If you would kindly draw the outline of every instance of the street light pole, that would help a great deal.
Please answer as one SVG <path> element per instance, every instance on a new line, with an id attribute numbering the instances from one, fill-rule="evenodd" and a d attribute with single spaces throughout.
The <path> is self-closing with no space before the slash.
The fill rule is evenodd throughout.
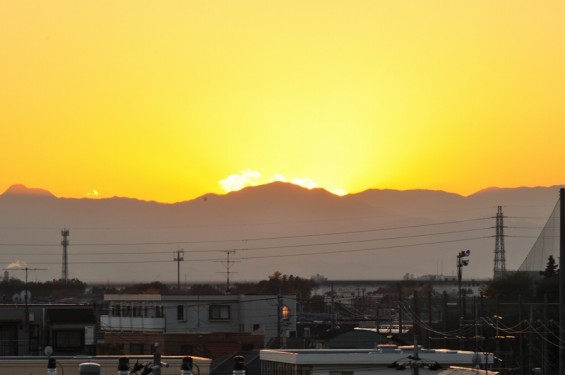
<path id="1" fill-rule="evenodd" d="M 462 266 L 466 266 L 470 263 L 468 259 L 462 259 L 468 257 L 470 254 L 470 250 L 466 250 L 464 251 L 460 251 L 457 256 L 458 281 L 458 289 L 459 305 L 461 308 L 462 304 Z"/>

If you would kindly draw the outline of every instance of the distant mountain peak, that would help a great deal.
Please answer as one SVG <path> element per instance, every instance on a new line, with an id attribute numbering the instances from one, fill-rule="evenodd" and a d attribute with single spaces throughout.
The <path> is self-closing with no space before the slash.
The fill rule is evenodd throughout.
<path id="1" fill-rule="evenodd" d="M 281 181 L 274 181 L 272 182 L 266 183 L 258 185 L 250 186 L 245 187 L 244 189 L 251 189 L 249 190 L 258 189 L 293 189 L 296 191 L 312 190 L 316 190 L 317 189 L 312 189 L 289 182 Z"/>
<path id="2" fill-rule="evenodd" d="M 248 186 L 240 190 L 228 193 L 229 194 L 241 195 L 248 194 L 275 194 L 273 195 L 282 194 L 305 194 L 313 193 L 317 195 L 336 196 L 336 195 L 320 187 L 314 188 L 309 188 L 288 182 L 276 181 L 268 183 L 252 186 Z"/>
<path id="3" fill-rule="evenodd" d="M 22 184 L 14 184 L 5 191 L 3 195 L 10 196 L 20 196 L 51 197 L 56 197 L 52 193 L 46 190 L 38 188 L 29 188 Z"/>

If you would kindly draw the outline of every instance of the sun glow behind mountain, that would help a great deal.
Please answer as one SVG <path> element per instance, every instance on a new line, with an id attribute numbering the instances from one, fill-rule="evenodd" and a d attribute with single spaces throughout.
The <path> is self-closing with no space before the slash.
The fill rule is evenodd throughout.
<path id="1" fill-rule="evenodd" d="M 271 2 L 257 0 L 179 1 L 156 6 L 153 1 L 131 0 L 112 2 L 59 0 L 54 2 L 0 1 L 0 124 L 2 154 L 0 192 L 15 183 L 41 187 L 60 197 L 97 198 L 119 196 L 173 203 L 212 193 L 280 180 L 311 188 L 318 186 L 338 194 L 359 192 L 369 189 L 434 189 L 469 195 L 487 186 L 549 186 L 563 183 L 565 120 L 563 101 L 565 51 L 564 0 L 531 1 L 451 0 L 416 2 L 360 0 L 351 4 L 339 0 Z"/>
<path id="2" fill-rule="evenodd" d="M 260 172 L 252 170 L 245 170 L 238 174 L 233 174 L 219 181 L 219 183 L 226 192 L 237 191 L 249 186 L 255 186 L 273 182 L 286 182 L 309 189 L 322 188 L 336 195 L 342 196 L 348 194 L 343 188 L 334 188 L 322 187 L 310 178 L 299 178 L 297 177 L 289 179 L 278 173 L 269 178 L 264 178 Z"/>

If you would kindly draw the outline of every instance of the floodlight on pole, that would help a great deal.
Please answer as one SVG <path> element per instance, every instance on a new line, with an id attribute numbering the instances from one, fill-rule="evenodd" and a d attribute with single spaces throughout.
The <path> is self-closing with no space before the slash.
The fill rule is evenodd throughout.
<path id="1" fill-rule="evenodd" d="M 465 251 L 460 251 L 457 256 L 458 281 L 458 290 L 459 302 L 459 306 L 462 306 L 462 269 L 464 266 L 468 266 L 469 262 L 469 260 L 467 259 L 463 259 L 469 257 L 470 254 L 470 250 L 463 250 Z"/>

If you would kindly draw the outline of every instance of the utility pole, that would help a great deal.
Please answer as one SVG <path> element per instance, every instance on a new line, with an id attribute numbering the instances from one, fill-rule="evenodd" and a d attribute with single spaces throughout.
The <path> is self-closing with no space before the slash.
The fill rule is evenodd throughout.
<path id="1" fill-rule="evenodd" d="M 433 322 L 433 318 L 432 313 L 433 315 L 432 302 L 432 291 L 428 291 L 428 323 L 429 327 L 432 327 Z M 427 347 L 431 349 L 430 335 L 431 331 L 427 330 L 426 332 L 427 338 Z"/>
<path id="2" fill-rule="evenodd" d="M 226 275 L 226 293 L 230 293 L 230 274 L 236 273 L 234 272 L 230 272 L 231 266 L 232 268 L 232 263 L 240 262 L 238 261 L 230 260 L 230 255 L 236 253 L 236 250 L 227 250 L 226 252 L 225 250 L 226 256 L 226 262 L 220 262 L 225 264 L 226 272 L 218 272 L 221 273 L 225 273 Z"/>
<path id="3" fill-rule="evenodd" d="M 333 282 L 331 285 L 330 308 L 330 316 L 331 328 L 329 329 L 333 330 L 336 328 L 335 309 L 335 294 L 333 286 Z"/>
<path id="4" fill-rule="evenodd" d="M 559 321 L 560 327 L 564 327 L 565 321 L 565 247 L 565 188 L 561 188 L 559 201 L 560 205 L 560 238 L 559 277 L 559 294 L 560 308 Z M 559 375 L 565 375 L 565 347 L 560 344 L 559 355 Z M 565 330 L 560 329 L 559 337 L 561 342 L 565 342 Z"/>
<path id="5" fill-rule="evenodd" d="M 62 273 L 61 278 L 66 284 L 68 280 L 68 259 L 67 248 L 69 244 L 69 242 L 68 237 L 70 233 L 68 229 L 64 229 L 60 232 L 63 237 L 63 241 L 62 239 L 61 244 L 63 248 L 62 263 Z"/>
<path id="6" fill-rule="evenodd" d="M 495 357 L 498 357 L 500 353 L 500 344 L 499 327 L 499 323 L 501 319 L 502 321 L 502 317 L 498 315 L 494 315 L 493 317 L 495 320 L 495 354 L 494 352 Z M 497 361 L 498 367 L 500 370 L 500 363 L 501 362 Z"/>
<path id="7" fill-rule="evenodd" d="M 176 252 L 177 255 L 176 256 L 173 260 L 177 262 L 177 289 L 181 290 L 180 289 L 180 262 L 183 261 L 184 261 L 184 250 L 182 249 L 178 249 Z"/>
<path id="8" fill-rule="evenodd" d="M 283 307 L 282 295 L 279 293 L 277 296 L 277 336 L 278 344 L 279 348 L 282 348 L 282 328 L 281 324 L 282 316 L 282 305 Z"/>
<path id="9" fill-rule="evenodd" d="M 399 285 L 398 304 L 398 323 L 399 323 L 398 333 L 400 336 L 403 332 L 403 299 L 402 288 L 402 284 L 397 284 Z"/>
<path id="10" fill-rule="evenodd" d="M 413 330 L 416 337 L 416 333 L 419 333 L 421 338 L 422 336 L 423 338 L 422 333 L 423 329 L 421 323 L 418 300 L 418 294 L 416 290 L 414 290 L 413 295 L 413 305 L 414 303 L 413 309 L 414 313 L 413 324 Z M 417 326 L 418 328 L 415 327 Z"/>
<path id="11" fill-rule="evenodd" d="M 418 335 L 414 335 L 413 356 L 413 360 L 416 362 L 413 362 L 411 367 L 412 369 L 412 374 L 415 375 L 419 375 L 420 362 L 419 351 L 417 336 Z"/>
<path id="12" fill-rule="evenodd" d="M 25 314 L 24 321 L 25 333 L 27 337 L 28 343 L 28 354 L 31 354 L 31 341 L 29 329 L 29 301 L 31 297 L 31 294 L 27 288 L 28 282 L 28 271 L 33 271 L 46 270 L 48 269 L 34 268 L 28 268 L 27 266 L 24 268 L 18 268 L 10 269 L 10 271 L 18 270 L 19 271 L 25 271 L 25 283 L 24 290 L 21 295 L 24 300 L 25 304 L 24 312 Z"/>

